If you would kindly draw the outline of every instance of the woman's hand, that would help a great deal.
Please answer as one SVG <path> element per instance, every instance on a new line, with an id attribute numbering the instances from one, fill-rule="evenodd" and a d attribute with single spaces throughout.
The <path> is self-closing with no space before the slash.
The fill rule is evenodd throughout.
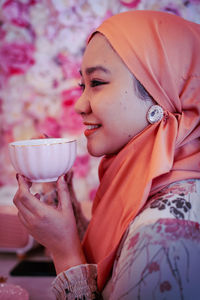
<path id="1" fill-rule="evenodd" d="M 83 213 L 80 203 L 77 199 L 74 191 L 72 179 L 73 175 L 73 172 L 69 172 L 68 175 L 67 181 L 68 187 L 69 192 L 74 214 L 76 220 L 77 228 L 79 235 L 80 240 L 82 240 L 89 223 L 89 221 L 85 216 Z"/>
<path id="2" fill-rule="evenodd" d="M 49 249 L 52 255 L 57 273 L 79 264 L 85 263 L 85 258 L 82 250 L 72 206 L 67 182 L 69 181 L 69 175 L 62 176 L 57 180 L 58 203 L 57 208 L 48 205 L 40 201 L 37 194 L 35 195 L 31 194 L 30 190 L 31 184 L 25 177 L 18 175 L 18 181 L 19 187 L 13 201 L 18 209 L 19 218 L 23 224 L 28 230 L 31 235 L 40 243 Z"/>

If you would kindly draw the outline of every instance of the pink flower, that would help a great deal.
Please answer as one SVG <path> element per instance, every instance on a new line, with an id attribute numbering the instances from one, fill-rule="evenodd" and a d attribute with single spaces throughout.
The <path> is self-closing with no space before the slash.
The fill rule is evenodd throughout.
<path id="1" fill-rule="evenodd" d="M 76 113 L 74 109 L 74 105 L 77 99 L 80 97 L 81 93 L 80 89 L 77 87 L 64 91 L 62 94 L 62 99 L 63 99 L 61 107 L 61 112 L 60 119 L 59 123 L 62 129 L 67 131 L 71 133 L 78 133 L 82 131 L 83 127 L 82 118 Z"/>
<path id="2" fill-rule="evenodd" d="M 151 262 L 148 267 L 149 273 L 155 272 L 160 270 L 160 267 L 157 262 Z"/>
<path id="3" fill-rule="evenodd" d="M 34 51 L 34 47 L 30 44 L 16 43 L 12 42 L 14 43 L 7 43 L 3 44 L 0 48 L 0 68 L 4 71 L 5 75 L 9 76 L 18 74 L 22 74 L 26 72 L 34 63 L 34 59 L 33 57 Z"/>
<path id="4" fill-rule="evenodd" d="M 199 4 L 200 2 L 200 0 L 189 0 L 188 2 L 196 4 Z"/>
<path id="5" fill-rule="evenodd" d="M 74 58 L 71 57 L 70 58 L 68 52 L 67 54 L 63 53 L 58 53 L 54 60 L 59 66 L 61 66 L 62 71 L 64 76 L 64 78 L 68 79 L 73 78 L 79 78 L 80 76 L 79 71 L 80 67 L 80 63 L 76 57 L 76 61 Z"/>
<path id="6" fill-rule="evenodd" d="M 102 20 L 103 21 L 107 19 L 113 15 L 112 11 L 108 10 L 107 10 L 105 15 L 104 16 Z"/>
<path id="7" fill-rule="evenodd" d="M 120 0 L 120 3 L 128 8 L 136 8 L 141 1 L 142 0 Z"/>
<path id="8" fill-rule="evenodd" d="M 0 98 L 0 114 L 4 113 L 3 112 L 3 99 Z"/>
<path id="9" fill-rule="evenodd" d="M 3 40 L 4 39 L 6 35 L 6 31 L 1 27 L 2 26 L 2 22 L 0 21 L 0 40 Z"/>
<path id="10" fill-rule="evenodd" d="M 75 112 L 73 107 L 64 107 L 62 110 L 62 112 L 60 120 L 60 124 L 62 128 L 68 132 L 73 133 L 77 133 L 82 131 L 82 121 L 78 114 Z"/>
<path id="11" fill-rule="evenodd" d="M 8 78 L 7 76 L 4 76 L 6 75 L 2 73 L 4 72 L 0 72 L 0 89 L 1 89 L 6 86 Z"/>
<path id="12" fill-rule="evenodd" d="M 166 291 L 170 291 L 172 288 L 171 284 L 169 284 L 171 283 L 167 281 L 163 281 L 160 285 L 160 290 L 162 293 Z"/>
<path id="13" fill-rule="evenodd" d="M 38 128 L 37 128 L 39 132 L 44 133 L 50 137 L 59 138 L 60 136 L 60 127 L 57 120 L 54 117 L 48 116 L 38 125 Z"/>
<path id="14" fill-rule="evenodd" d="M 180 16 L 180 13 L 177 7 L 175 6 L 177 5 L 170 4 L 166 6 L 163 8 L 163 12 L 164 11 Z"/>
<path id="15" fill-rule="evenodd" d="M 29 10 L 30 5 L 34 4 L 36 3 L 32 1 L 29 3 L 24 3 L 18 0 L 7 0 L 3 5 L 2 9 L 3 15 L 6 19 L 6 20 L 11 22 L 12 23 L 17 26 L 24 27 L 28 27 L 30 23 Z"/>
<path id="16" fill-rule="evenodd" d="M 61 97 L 62 95 L 62 100 L 67 102 L 65 103 L 68 105 L 74 104 L 76 100 L 80 97 L 82 92 L 81 91 L 79 87 L 77 86 L 71 88 L 67 90 L 65 90 L 63 91 Z"/>
<path id="17" fill-rule="evenodd" d="M 86 177 L 88 173 L 90 168 L 89 163 L 90 159 L 88 154 L 85 155 L 79 156 L 77 156 L 77 157 L 74 164 L 73 169 L 74 167 L 74 171 L 78 178 L 79 177 Z"/>

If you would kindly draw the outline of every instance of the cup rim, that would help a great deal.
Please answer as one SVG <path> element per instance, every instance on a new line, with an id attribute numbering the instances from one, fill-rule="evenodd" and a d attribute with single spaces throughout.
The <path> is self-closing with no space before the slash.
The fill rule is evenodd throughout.
<path id="1" fill-rule="evenodd" d="M 16 147 L 24 147 L 41 146 L 49 146 L 58 144 L 62 144 L 73 143 L 77 141 L 76 139 L 70 140 L 68 139 L 70 138 L 44 138 L 40 139 L 34 139 L 20 140 L 12 142 L 9 143 L 9 146 Z"/>

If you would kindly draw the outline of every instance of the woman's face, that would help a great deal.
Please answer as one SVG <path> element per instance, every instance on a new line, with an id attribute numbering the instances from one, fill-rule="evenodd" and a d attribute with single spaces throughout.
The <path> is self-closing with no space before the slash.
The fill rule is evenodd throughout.
<path id="1" fill-rule="evenodd" d="M 112 48 L 104 36 L 96 33 L 89 43 L 84 54 L 81 70 L 82 79 L 81 84 L 83 91 L 82 95 L 76 103 L 75 108 L 78 113 L 82 115 L 86 129 L 84 133 L 87 139 L 87 147 L 90 154 L 94 156 L 99 156 L 117 153 L 120 149 L 130 141 L 130 139 L 144 129 L 148 124 L 146 117 L 147 112 L 150 106 L 154 103 L 150 100 L 141 100 L 137 95 L 135 91 L 133 74 L 132 75 L 116 52 Z"/>

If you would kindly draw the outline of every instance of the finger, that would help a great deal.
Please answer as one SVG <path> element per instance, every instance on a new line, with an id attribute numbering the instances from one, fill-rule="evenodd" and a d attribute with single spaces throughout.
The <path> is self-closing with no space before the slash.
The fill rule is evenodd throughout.
<path id="1" fill-rule="evenodd" d="M 72 170 L 71 170 L 65 175 L 65 179 L 68 184 L 69 194 L 70 192 L 70 197 L 72 204 L 72 205 L 75 210 L 73 211 L 76 211 L 79 207 L 80 209 L 80 204 L 76 197 L 73 186 L 73 180 L 72 182 L 73 176 L 74 174 Z"/>
<path id="2" fill-rule="evenodd" d="M 20 210 L 18 210 L 18 216 L 21 223 L 28 229 L 29 229 L 31 222 L 33 216 L 31 214 L 30 216 L 30 212 L 28 210 L 26 214 L 24 211 Z"/>
<path id="3" fill-rule="evenodd" d="M 18 182 L 19 188 L 23 190 L 27 190 L 29 191 L 32 185 L 32 184 L 25 176 L 18 174 L 16 174 L 16 177 Z"/>
<path id="4" fill-rule="evenodd" d="M 18 191 L 14 197 L 13 200 L 14 205 L 16 206 L 18 210 L 24 212 L 24 213 L 28 213 L 32 215 L 31 211 L 26 207 L 27 206 L 23 204 L 26 203 L 27 199 L 26 197 L 21 195 L 20 191 Z M 24 198 L 26 199 L 23 199 Z"/>
<path id="5" fill-rule="evenodd" d="M 26 220 L 26 224 L 28 224 L 34 217 L 33 213 L 27 208 L 23 204 L 21 200 L 20 201 L 19 193 L 16 193 L 15 198 L 14 196 L 13 203 L 14 203 L 18 210 L 18 214 L 23 215 L 23 219 Z"/>
<path id="6" fill-rule="evenodd" d="M 19 186 L 19 179 L 20 177 L 24 178 L 24 179 L 26 183 L 26 186 L 27 184 L 29 189 L 30 189 L 32 185 L 32 183 L 29 179 L 24 176 L 17 173 L 16 176 L 16 178 Z"/>
<path id="7" fill-rule="evenodd" d="M 73 172 L 71 169 L 69 172 L 64 175 L 64 178 L 68 185 L 72 185 Z"/>
<path id="8" fill-rule="evenodd" d="M 58 199 L 59 203 L 58 208 L 65 209 L 73 208 L 72 207 L 70 197 L 70 195 L 67 182 L 65 180 L 65 175 L 61 175 L 63 176 L 60 176 L 57 182 Z"/>
<path id="9" fill-rule="evenodd" d="M 34 214 L 39 214 L 39 212 L 43 207 L 44 204 L 39 201 L 38 198 L 38 197 L 33 196 L 30 192 L 29 184 L 28 182 L 23 176 L 19 175 L 18 177 L 18 181 L 19 187 L 18 191 L 14 199 L 16 206 L 20 204 L 17 204 L 20 202 L 29 210 Z"/>
<path id="10" fill-rule="evenodd" d="M 72 170 L 70 170 L 64 177 L 66 182 L 68 186 L 69 192 L 71 196 L 71 198 L 76 198 L 75 195 L 73 187 L 73 180 L 72 182 L 73 176 L 74 174 Z"/>
<path id="11" fill-rule="evenodd" d="M 18 211 L 18 217 L 22 224 L 27 228 L 28 228 L 28 225 L 26 220 L 21 212 L 22 211 Z"/>

